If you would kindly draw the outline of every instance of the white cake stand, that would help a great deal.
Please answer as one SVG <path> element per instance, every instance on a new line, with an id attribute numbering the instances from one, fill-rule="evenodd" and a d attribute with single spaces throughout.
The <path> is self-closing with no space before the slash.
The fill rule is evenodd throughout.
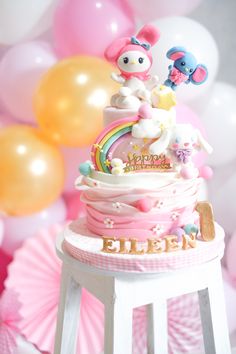
<path id="1" fill-rule="evenodd" d="M 64 234 L 58 237 L 56 247 L 58 255 L 63 262 L 61 284 L 61 289 L 54 354 L 76 354 L 76 341 L 81 294 L 83 286 L 104 304 L 105 312 L 104 354 L 132 354 L 132 317 L 133 309 L 140 306 L 147 305 L 148 315 L 148 354 L 168 354 L 167 299 L 194 292 L 198 293 L 203 332 L 205 354 L 231 354 L 222 283 L 220 260 L 223 252 L 223 230 L 217 226 L 217 236 L 215 240 L 208 243 L 204 243 L 205 251 L 211 255 L 207 258 L 198 257 L 199 263 L 192 265 L 182 259 L 181 267 L 176 267 L 176 259 L 174 262 L 175 268 L 171 267 L 171 262 L 164 259 L 163 263 L 155 263 L 156 270 L 137 269 L 137 262 L 130 261 L 135 267 L 130 270 L 108 270 L 109 259 L 115 268 L 119 264 L 127 264 L 128 255 L 119 255 L 126 258 L 115 263 L 113 257 L 118 255 L 106 254 L 107 261 L 98 265 L 90 264 L 92 258 L 87 259 L 84 254 L 81 259 L 81 250 L 94 256 L 99 250 L 88 245 L 85 239 L 84 246 L 80 235 L 73 232 L 71 228 L 67 227 Z M 193 257 L 192 250 L 182 251 L 184 257 Z M 196 247 L 193 251 L 199 252 L 201 247 Z M 138 256 L 144 259 L 150 255 Z M 167 268 L 162 268 L 165 263 Z M 139 267 L 142 262 L 139 260 Z"/>

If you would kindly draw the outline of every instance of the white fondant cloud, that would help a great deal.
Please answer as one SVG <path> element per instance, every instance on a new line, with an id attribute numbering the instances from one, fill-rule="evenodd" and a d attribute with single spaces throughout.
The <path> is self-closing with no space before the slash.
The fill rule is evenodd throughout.
<path id="1" fill-rule="evenodd" d="M 162 132 L 163 126 L 167 128 L 174 125 L 175 123 L 175 110 L 169 110 L 169 111 L 161 109 L 152 109 L 152 118 L 150 119 L 142 119 L 142 118 L 133 126 L 132 131 L 132 136 L 136 138 L 159 138 Z"/>
<path id="2" fill-rule="evenodd" d="M 136 138 L 156 138 L 160 137 L 161 133 L 161 128 L 160 121 L 159 121 L 152 119 L 140 119 L 139 122 L 132 127 L 132 136 Z"/>

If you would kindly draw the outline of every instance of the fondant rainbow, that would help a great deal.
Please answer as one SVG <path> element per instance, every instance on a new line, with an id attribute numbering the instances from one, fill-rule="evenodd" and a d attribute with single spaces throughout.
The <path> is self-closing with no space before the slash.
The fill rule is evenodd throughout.
<path id="1" fill-rule="evenodd" d="M 133 124 L 134 125 L 139 119 L 138 115 L 134 117 L 122 118 L 108 125 L 101 133 L 98 137 L 93 145 L 91 152 L 91 158 L 96 170 L 101 171 L 107 173 L 111 173 L 109 166 L 105 163 L 110 160 L 108 155 L 111 154 L 112 148 L 118 145 L 118 140 L 123 139 L 126 135 L 131 133 Z"/>

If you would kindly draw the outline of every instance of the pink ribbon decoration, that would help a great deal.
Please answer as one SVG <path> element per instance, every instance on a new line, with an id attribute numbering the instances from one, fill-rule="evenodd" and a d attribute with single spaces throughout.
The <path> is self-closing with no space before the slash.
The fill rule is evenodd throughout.
<path id="1" fill-rule="evenodd" d="M 192 150 L 188 149 L 177 149 L 175 152 L 175 154 L 178 160 L 185 164 L 188 162 L 189 162 L 189 157 L 191 156 L 192 152 Z"/>
<path id="2" fill-rule="evenodd" d="M 188 80 L 188 76 L 187 76 L 179 70 L 176 68 L 174 66 L 170 73 L 169 78 L 171 81 L 177 85 L 181 84 L 183 82 Z"/>

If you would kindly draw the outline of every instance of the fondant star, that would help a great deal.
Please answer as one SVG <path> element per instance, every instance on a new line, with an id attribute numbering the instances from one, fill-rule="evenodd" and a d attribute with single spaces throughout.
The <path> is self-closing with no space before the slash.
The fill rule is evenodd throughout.
<path id="1" fill-rule="evenodd" d="M 160 128 L 162 132 L 165 128 L 165 125 L 162 123 L 161 122 L 160 127 Z"/>
<path id="2" fill-rule="evenodd" d="M 103 151 L 101 149 L 102 147 L 98 144 L 96 143 L 92 145 L 95 147 L 95 148 L 101 150 L 99 151 Z"/>
<path id="3" fill-rule="evenodd" d="M 131 159 L 133 158 L 133 153 L 132 152 L 128 152 L 127 156 Z"/>
<path id="4" fill-rule="evenodd" d="M 134 143 L 133 148 L 135 151 L 139 150 L 139 145 L 135 144 Z"/>
<path id="5" fill-rule="evenodd" d="M 105 164 L 108 168 L 111 164 L 110 160 L 106 159 L 108 160 L 105 160 L 104 164 Z"/>
<path id="6" fill-rule="evenodd" d="M 163 85 L 160 86 L 160 91 L 155 91 L 155 95 L 158 97 L 158 101 L 157 108 L 168 110 L 177 104 L 176 95 L 174 91 L 172 90 L 168 90 L 165 94 L 163 91 L 167 88 Z"/>

